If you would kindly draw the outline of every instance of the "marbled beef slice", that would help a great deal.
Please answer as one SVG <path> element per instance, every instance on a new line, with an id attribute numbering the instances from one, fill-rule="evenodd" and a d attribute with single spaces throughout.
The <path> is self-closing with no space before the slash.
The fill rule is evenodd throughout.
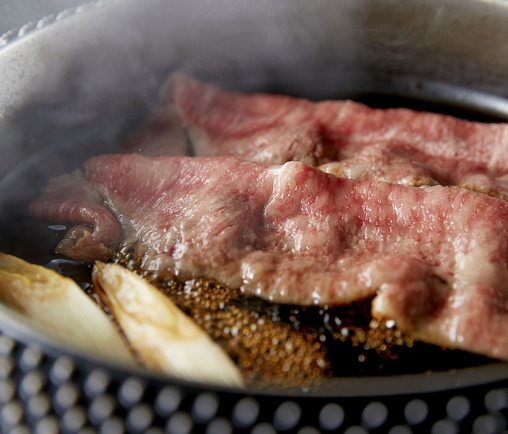
<path id="1" fill-rule="evenodd" d="M 246 95 L 219 89 L 179 74 L 171 76 L 161 90 L 161 106 L 126 144 L 126 151 L 139 150 L 146 155 L 182 155 L 188 143 L 180 131 L 183 126 L 195 154 L 201 156 L 232 156 L 268 164 L 282 164 L 288 161 L 301 161 L 342 177 L 368 181 L 380 181 L 411 186 L 445 185 L 462 187 L 508 200 L 508 128 L 506 124 L 486 124 L 461 120 L 448 116 L 403 109 L 374 109 L 353 101 L 325 101 L 316 103 L 302 99 L 263 94 Z M 131 146 L 144 142 L 143 146 Z"/>
<path id="2" fill-rule="evenodd" d="M 93 231 L 85 231 L 86 240 L 65 240 L 58 246 L 61 252 L 75 258 L 100 259 L 105 245 L 106 253 L 137 242 L 143 269 L 169 270 L 180 280 L 195 278 L 211 279 L 275 302 L 302 305 L 342 305 L 374 296 L 374 315 L 395 319 L 403 331 L 407 330 L 423 340 L 508 359 L 508 335 L 500 325 L 507 324 L 505 298 L 508 294 L 507 250 L 508 246 L 508 203 L 467 190 L 436 186 L 423 189 L 379 182 L 364 182 L 339 178 L 299 162 L 267 167 L 261 164 L 231 157 L 213 158 L 170 157 L 148 158 L 137 155 L 106 155 L 92 158 L 85 164 L 86 176 L 64 176 L 50 182 L 45 193 L 29 207 L 32 215 L 50 220 L 82 222 L 93 225 Z M 500 333 L 493 348 L 474 344 L 478 336 L 492 336 Z"/>

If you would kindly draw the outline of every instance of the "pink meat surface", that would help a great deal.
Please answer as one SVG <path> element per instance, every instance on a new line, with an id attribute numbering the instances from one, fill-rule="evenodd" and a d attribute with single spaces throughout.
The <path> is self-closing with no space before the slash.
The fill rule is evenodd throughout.
<path id="1" fill-rule="evenodd" d="M 84 179 L 82 173 L 78 170 L 70 174 L 51 179 L 48 184 L 43 190 L 43 195 L 29 207 L 30 214 L 41 219 L 53 221 L 64 221 L 80 224 L 68 232 L 65 238 L 57 247 L 57 251 L 79 260 L 92 260 L 106 257 L 111 254 L 113 249 L 119 245 L 122 232 L 116 217 L 108 211 L 101 197 L 89 182 Z"/>
<path id="2" fill-rule="evenodd" d="M 45 193 L 30 206 L 32 214 L 49 220 L 76 221 L 94 225 L 93 236 L 97 244 L 117 248 L 137 242 L 143 268 L 171 272 L 180 280 L 195 278 L 211 279 L 276 302 L 303 305 L 341 305 L 375 296 L 389 300 L 375 305 L 375 315 L 393 317 L 401 326 L 425 340 L 445 345 L 460 341 L 450 331 L 458 311 L 467 310 L 461 332 L 463 348 L 508 360 L 508 330 L 504 327 L 494 349 L 474 347 L 475 336 L 492 333 L 494 325 L 507 324 L 505 298 L 508 294 L 508 202 L 466 190 L 438 186 L 421 189 L 379 182 L 364 182 L 335 177 L 298 161 L 270 167 L 236 158 L 165 157 L 149 158 L 138 155 L 106 155 L 93 158 L 86 163 L 86 179 L 66 176 L 53 180 Z M 102 254 L 88 244 L 74 243 L 66 253 L 65 241 L 60 251 L 72 257 L 100 259 Z M 116 220 L 121 231 L 111 223 Z M 456 301 L 463 295 L 465 303 Z M 490 314 L 488 322 L 482 316 Z"/>
<path id="3" fill-rule="evenodd" d="M 299 161 L 314 165 L 329 158 L 326 152 L 334 152 L 332 148 L 324 149 L 323 134 L 328 124 L 332 122 L 337 112 L 346 103 L 338 102 L 318 106 L 310 101 L 282 96 L 262 94 L 246 95 L 225 91 L 189 78 L 177 73 L 167 81 L 162 90 L 162 106 L 173 105 L 187 131 L 196 154 L 202 156 L 234 156 L 266 164 L 282 164 L 288 161 Z M 318 113 L 314 113 L 319 106 Z"/>
<path id="4" fill-rule="evenodd" d="M 487 124 L 464 121 L 448 116 L 402 109 L 373 109 L 353 101 L 327 101 L 315 103 L 306 100 L 265 94 L 246 95 L 222 90 L 177 73 L 169 79 L 162 89 L 162 102 L 158 112 L 176 114 L 184 126 L 195 153 L 200 156 L 233 156 L 267 164 L 282 164 L 288 161 L 298 161 L 317 166 L 330 173 L 352 179 L 380 181 L 412 186 L 433 185 L 459 186 L 508 200 L 508 126 L 504 124 Z M 144 149 L 147 155 L 173 155 L 177 142 L 182 149 L 184 143 L 171 138 L 167 133 L 158 135 L 157 130 L 150 127 L 151 123 L 165 124 L 167 118 L 156 114 L 142 129 L 143 133 L 151 132 L 153 150 L 148 142 Z M 170 124 L 176 124 L 173 116 Z"/>
<path id="5" fill-rule="evenodd" d="M 372 314 L 376 317 L 395 320 L 398 327 L 418 340 L 448 348 L 464 350 L 500 359 L 508 360 L 508 301 L 503 295 L 489 286 L 478 284 L 467 285 L 450 291 L 446 288 L 430 287 L 414 284 L 405 287 L 403 291 L 395 286 L 386 287 L 373 301 Z"/>

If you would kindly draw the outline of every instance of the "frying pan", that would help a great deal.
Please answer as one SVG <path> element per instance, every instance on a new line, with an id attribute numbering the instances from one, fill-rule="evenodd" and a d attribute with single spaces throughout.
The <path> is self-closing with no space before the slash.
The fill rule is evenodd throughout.
<path id="1" fill-rule="evenodd" d="M 168 74 L 177 70 L 225 88 L 247 92 L 273 92 L 314 99 L 351 98 L 393 105 L 400 103 L 449 112 L 468 118 L 496 120 L 508 119 L 508 5 L 503 2 L 478 0 L 407 2 L 393 0 L 313 1 L 188 0 L 184 2 L 156 0 L 104 0 L 45 19 L 0 37 L 0 233 L 0 250 L 45 264 L 53 239 L 41 237 L 27 222 L 26 209 L 48 177 L 71 171 L 92 155 L 116 151 L 127 134 L 157 105 L 157 91 Z M 390 376 L 334 378 L 316 390 L 234 390 L 200 385 L 137 371 L 127 371 L 61 346 L 25 325 L 16 313 L 0 305 L 0 353 L 4 354 L 0 364 L 0 405 L 0 426 L 4 432 L 33 428 L 38 433 L 57 427 L 64 432 L 76 432 L 87 425 L 101 432 L 144 432 L 151 425 L 170 432 L 290 432 L 312 433 L 321 431 L 356 432 L 453 432 L 446 429 L 481 432 L 499 432 L 507 425 L 503 410 L 508 406 L 508 364 L 494 363 L 440 372 Z M 76 387 L 78 397 L 62 406 L 57 397 L 63 387 Z M 113 409 L 101 419 L 96 413 L 98 404 L 113 399 Z M 44 413 L 33 410 L 35 396 L 51 403 Z M 35 390 L 27 386 L 38 374 L 43 379 Z"/>

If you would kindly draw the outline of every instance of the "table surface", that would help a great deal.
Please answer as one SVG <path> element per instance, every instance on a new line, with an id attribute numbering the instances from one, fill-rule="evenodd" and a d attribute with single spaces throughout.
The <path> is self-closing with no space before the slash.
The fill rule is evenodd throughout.
<path id="1" fill-rule="evenodd" d="M 31 21 L 38 20 L 50 14 L 57 14 L 65 9 L 78 6 L 87 2 L 87 0 L 0 0 L 0 36 L 11 29 L 17 29 Z"/>

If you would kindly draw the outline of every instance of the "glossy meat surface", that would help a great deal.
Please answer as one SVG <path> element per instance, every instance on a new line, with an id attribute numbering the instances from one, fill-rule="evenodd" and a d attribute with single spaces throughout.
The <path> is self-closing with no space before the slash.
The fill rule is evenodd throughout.
<path id="1" fill-rule="evenodd" d="M 75 194 L 75 188 L 83 189 L 83 181 L 63 187 L 71 178 L 67 176 L 51 181 L 59 187 L 51 188 L 31 206 L 31 214 L 51 220 L 67 220 L 93 224 L 95 237 L 102 243 L 108 239 L 111 245 L 135 241 L 145 246 L 144 266 L 173 268 L 184 277 L 214 277 L 223 283 L 259 292 L 277 300 L 311 304 L 314 298 L 324 304 L 339 304 L 367 296 L 346 296 L 347 289 L 357 285 L 370 295 L 393 274 L 402 273 L 402 266 L 411 258 L 425 265 L 425 273 L 457 284 L 488 283 L 496 289 L 504 290 L 506 280 L 506 255 L 508 227 L 508 206 L 505 202 L 465 190 L 438 187 L 418 189 L 379 182 L 361 182 L 334 177 L 304 164 L 295 162 L 270 167 L 233 158 L 160 157 L 151 159 L 136 155 L 107 155 L 93 158 L 86 163 L 86 183 L 93 199 Z M 386 274 L 377 285 L 361 283 L 376 278 L 362 278 L 357 266 L 365 270 L 371 266 L 374 274 Z M 109 223 L 117 220 L 124 236 Z M 387 272 L 378 271 L 377 263 L 382 263 Z M 75 218 L 75 209 L 79 209 L 81 218 Z M 302 281 L 308 281 L 308 289 L 303 288 Z M 314 297 L 315 286 L 321 287 Z"/>
<path id="2" fill-rule="evenodd" d="M 176 74 L 164 86 L 161 106 L 126 142 L 123 150 L 151 155 L 182 155 L 189 151 L 205 157 L 145 158 L 139 155 L 113 155 L 96 157 L 87 162 L 85 178 L 78 172 L 51 180 L 44 194 L 30 208 L 32 215 L 43 219 L 78 223 L 58 246 L 58 251 L 78 260 L 106 259 L 125 246 L 135 244 L 143 267 L 183 279 L 206 278 L 276 302 L 301 305 L 342 305 L 373 297 L 372 316 L 395 320 L 398 328 L 422 341 L 508 360 L 508 203 L 508 177 L 507 126 L 465 122 L 451 117 L 402 109 L 377 110 L 349 101 L 314 102 L 273 95 L 245 95 L 225 91 Z"/>
<path id="3" fill-rule="evenodd" d="M 177 73 L 169 79 L 163 88 L 161 105 L 156 113 L 136 134 L 149 134 L 153 144 L 140 148 L 145 155 L 176 155 L 175 148 L 183 149 L 187 144 L 175 137 L 177 128 L 159 135 L 152 124 L 183 125 L 194 154 L 201 156 L 233 156 L 267 164 L 282 164 L 288 161 L 298 161 L 317 166 L 330 173 L 351 179 L 381 181 L 411 186 L 434 185 L 458 186 L 508 200 L 508 127 L 504 124 L 485 124 L 460 120 L 453 117 L 404 109 L 373 109 L 353 101 L 325 101 L 316 103 L 301 99 L 265 94 L 246 95 L 219 89 Z M 167 120 L 168 111 L 172 114 L 171 120 Z"/>
<path id="4" fill-rule="evenodd" d="M 452 189 L 439 186 L 421 189 L 379 182 L 363 182 L 339 178 L 302 163 L 290 162 L 280 166 L 267 166 L 235 158 L 166 157 L 148 158 L 138 155 L 106 155 L 93 158 L 85 164 L 85 178 L 76 173 L 52 180 L 41 197 L 30 206 L 31 214 L 48 220 L 77 222 L 94 225 L 93 230 L 86 231 L 86 242 L 76 241 L 76 230 L 70 230 L 72 241 L 64 240 L 59 247 L 61 252 L 75 258 L 100 259 L 116 249 L 135 243 L 144 268 L 169 273 L 180 280 L 195 278 L 211 279 L 276 302 L 301 305 L 342 305 L 374 296 L 373 316 L 395 319 L 399 328 L 424 341 L 508 359 L 507 301 L 508 291 L 508 204 L 504 201 L 463 189 Z"/>
<path id="5" fill-rule="evenodd" d="M 398 288 L 393 286 L 387 287 L 373 300 L 372 314 L 376 317 L 395 320 L 397 327 L 417 340 L 451 349 L 459 349 L 490 356 L 499 359 L 508 360 L 508 303 L 507 298 L 491 287 L 480 284 L 471 284 L 451 290 L 437 287 L 431 288 L 414 285 Z"/>

